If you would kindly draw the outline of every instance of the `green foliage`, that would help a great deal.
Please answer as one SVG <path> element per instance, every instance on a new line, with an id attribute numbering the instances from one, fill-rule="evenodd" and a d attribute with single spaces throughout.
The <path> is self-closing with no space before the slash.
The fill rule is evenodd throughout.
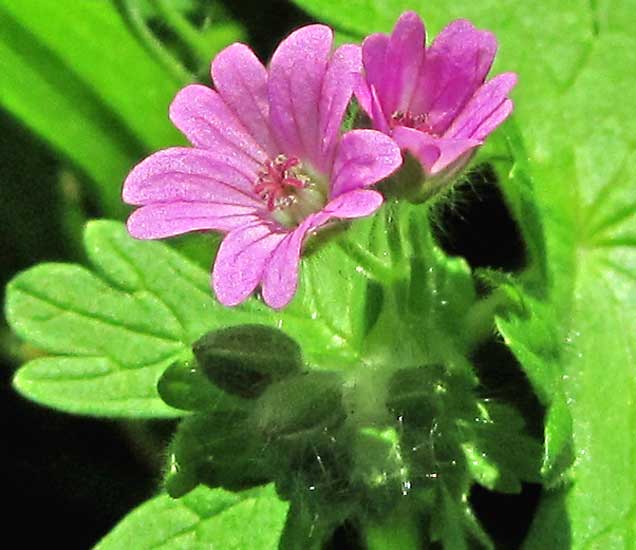
<path id="1" fill-rule="evenodd" d="M 276 496 L 272 485 L 239 493 L 233 493 L 218 489 L 199 488 L 178 501 L 163 494 L 141 505 L 127 516 L 103 539 L 95 546 L 96 550 L 125 550 L 131 548 L 142 550 L 161 547 L 166 550 L 197 550 L 203 548 L 220 548 L 230 550 L 243 550 L 247 548 L 257 548 L 265 550 L 274 550 L 278 548 L 278 540 L 284 525 L 287 505 Z"/>
<path id="2" fill-rule="evenodd" d="M 631 497 L 636 486 L 632 462 L 634 353 L 632 305 L 636 278 L 633 183 L 635 160 L 633 153 L 635 83 L 632 72 L 626 70 L 634 64 L 633 2 L 558 2 L 551 0 L 529 3 L 511 1 L 410 3 L 397 1 L 360 0 L 343 4 L 329 0 L 296 0 L 299 5 L 342 30 L 361 36 L 369 32 L 389 30 L 402 9 L 419 10 L 433 34 L 453 18 L 464 17 L 494 32 L 501 44 L 495 70 L 514 70 L 520 74 L 520 84 L 515 91 L 518 138 L 512 132 L 511 162 L 497 171 L 513 212 L 517 216 L 536 269 L 544 261 L 546 279 L 540 287 L 524 273 L 515 287 L 524 297 L 523 314 L 502 316 L 497 324 L 506 342 L 522 364 L 543 403 L 548 406 L 543 472 L 550 483 L 563 479 L 564 470 L 576 458 L 568 477 L 572 488 L 549 496 L 535 523 L 530 547 L 621 547 L 634 541 Z M 523 192 L 508 174 L 526 172 L 523 178 L 534 182 L 536 197 L 529 217 L 515 196 Z M 541 258 L 537 215 L 544 227 L 547 241 L 545 260 Z"/>
<path id="3" fill-rule="evenodd" d="M 465 358 L 473 343 L 471 335 L 459 332 L 476 297 L 468 268 L 463 261 L 447 258 L 433 243 L 422 207 L 388 205 L 379 217 L 352 230 L 355 236 L 369 230 L 378 256 L 392 258 L 388 272 L 410 274 L 389 284 L 366 283 L 381 294 L 366 294 L 378 306 L 362 308 L 369 317 L 364 323 L 360 362 L 335 371 L 317 370 L 335 366 L 327 362 L 296 373 L 286 369 L 260 392 L 247 393 L 217 376 L 205 376 L 209 354 L 195 353 L 199 361 L 172 365 L 160 379 L 159 390 L 165 402 L 195 412 L 180 425 L 172 445 L 165 487 L 172 496 L 184 495 L 198 484 L 234 489 L 271 481 L 292 506 L 282 544 L 286 549 L 314 543 L 318 548 L 336 526 L 347 518 L 366 525 L 368 541 L 388 540 L 397 525 L 380 519 L 398 514 L 395 506 L 400 500 L 416 524 L 443 504 L 461 524 L 460 530 L 444 516 L 430 532 L 431 537 L 454 536 L 466 544 L 480 540 L 483 547 L 491 546 L 466 502 L 473 481 L 502 492 L 520 492 L 522 481 L 539 481 L 540 444 L 526 434 L 523 419 L 511 406 L 476 398 L 476 378 Z M 263 338 L 239 343 L 255 326 L 247 325 L 206 335 L 200 341 L 210 348 L 215 362 L 219 351 L 238 350 L 229 360 L 237 362 L 234 382 L 247 380 L 237 375 L 246 366 L 254 372 L 250 347 Z M 294 350 L 286 336 L 264 329 L 263 359 L 268 360 L 267 347 L 273 336 Z M 400 226 L 389 230 L 386 221 L 400 218 Z"/>
<path id="4" fill-rule="evenodd" d="M 190 358 L 192 343 L 210 330 L 249 322 L 282 327 L 299 342 L 309 363 L 345 365 L 351 360 L 352 345 L 342 337 L 334 323 L 347 323 L 335 296 L 318 301 L 326 292 L 311 293 L 312 278 L 324 254 L 317 253 L 308 263 L 304 288 L 308 297 L 305 303 L 301 292 L 293 307 L 279 314 L 254 301 L 243 307 L 230 309 L 219 306 L 209 288 L 209 274 L 163 243 L 134 241 L 119 222 L 98 221 L 88 224 L 85 234 L 86 251 L 94 267 L 94 272 L 75 264 L 41 264 L 17 276 L 7 287 L 6 316 L 14 331 L 36 348 L 54 356 L 34 359 L 18 371 L 15 380 L 17 389 L 30 398 L 47 405 L 71 412 L 94 415 L 145 417 L 178 416 L 178 411 L 165 405 L 156 392 L 157 379 L 174 360 Z M 364 283 L 364 277 L 345 277 L 344 267 L 321 279 L 346 296 L 346 289 Z M 340 265 L 346 265 L 348 260 L 339 258 Z"/>
<path id="5" fill-rule="evenodd" d="M 185 416 L 171 444 L 165 489 L 179 501 L 162 494 L 130 514 L 97 548 L 275 547 L 282 533 L 281 548 L 318 548 L 337 524 L 348 518 L 361 525 L 369 548 L 383 548 L 399 534 L 403 546 L 417 546 L 423 533 L 449 550 L 492 546 L 466 501 L 472 484 L 507 493 L 519 492 L 522 482 L 543 482 L 547 490 L 526 543 L 527 548 L 620 548 L 635 544 L 634 402 L 636 398 L 636 216 L 634 147 L 636 90 L 636 40 L 632 37 L 634 1 L 518 1 L 294 0 L 311 14 L 335 26 L 340 41 L 390 29 L 401 12 L 413 8 L 424 17 L 430 36 L 459 16 L 494 32 L 501 46 L 495 69 L 519 72 L 515 115 L 480 154 L 479 161 L 492 163 L 511 214 L 518 221 L 529 262 L 520 274 L 478 273 L 493 290 L 486 300 L 477 296 L 471 271 L 463 259 L 446 257 L 432 239 L 425 207 L 402 206 L 389 201 L 378 215 L 351 225 L 335 246 L 315 238 L 302 265 L 300 291 L 285 312 L 270 312 L 256 299 L 235 310 L 220 307 L 210 293 L 208 272 L 165 244 L 134 242 L 116 222 L 92 222 L 85 231 L 85 245 L 92 269 L 73 264 L 43 264 L 18 275 L 7 287 L 6 314 L 12 329 L 40 354 L 17 372 L 14 386 L 29 399 L 69 412 L 110 417 L 155 418 Z M 145 153 L 180 141 L 166 116 L 169 100 L 191 75 L 161 43 L 149 40 L 147 20 L 162 16 L 184 43 L 173 47 L 198 71 L 207 48 L 212 53 L 241 32 L 234 24 L 213 25 L 194 35 L 185 17 L 193 3 L 104 2 L 46 3 L 25 0 L 0 6 L 0 105 L 59 151 L 92 181 L 103 211 L 121 217 L 120 186 L 125 173 Z M 478 396 L 479 379 L 467 357 L 493 327 L 522 367 L 546 412 L 543 447 L 530 436 L 516 404 Z M 216 343 L 213 366 L 194 343 L 215 330 L 241 332 L 257 325 L 282 337 L 272 345 L 286 350 L 290 364 L 262 366 L 239 344 Z M 228 493 L 272 481 L 270 486 Z"/>
<path id="6" fill-rule="evenodd" d="M 111 216 L 123 216 L 125 210 L 120 198 L 121 183 L 131 165 L 149 151 L 180 143 L 182 139 L 167 118 L 168 106 L 175 93 L 185 82 L 148 48 L 149 44 L 137 38 L 113 1 L 105 0 L 82 2 L 44 2 L 26 0 L 18 2 L 3 2 L 0 8 L 0 66 L 3 76 L 0 86 L 0 105 L 27 125 L 88 176 L 102 212 Z M 234 31 L 206 41 L 209 57 L 240 35 L 235 26 Z"/>

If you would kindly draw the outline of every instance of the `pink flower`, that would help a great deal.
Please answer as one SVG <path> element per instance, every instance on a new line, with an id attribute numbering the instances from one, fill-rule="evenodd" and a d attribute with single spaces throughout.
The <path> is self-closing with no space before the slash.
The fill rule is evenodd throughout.
<path id="1" fill-rule="evenodd" d="M 507 95 L 517 82 L 515 73 L 503 73 L 484 83 L 493 61 L 497 47 L 496 39 L 490 32 L 477 30 L 469 21 L 461 20 L 453 21 L 440 33 L 429 47 L 425 48 L 426 37 L 423 22 L 416 13 L 406 12 L 398 20 L 391 35 L 375 34 L 368 36 L 363 43 L 362 52 L 365 78 L 356 85 L 356 95 L 362 107 L 371 118 L 375 128 L 393 137 L 402 150 L 407 150 L 419 160 L 426 176 L 450 177 L 465 165 L 475 148 L 510 115 L 514 105 Z"/>
<path id="2" fill-rule="evenodd" d="M 327 26 L 313 25 L 299 29 L 283 41 L 274 54 L 268 71 L 247 46 L 236 43 L 223 50 L 212 62 L 212 74 L 216 90 L 200 85 L 189 85 L 178 93 L 170 108 L 171 121 L 184 133 L 194 147 L 176 147 L 154 153 L 135 167 L 124 182 L 123 200 L 139 207 L 128 219 L 128 231 L 138 239 L 158 239 L 192 231 L 213 230 L 226 233 L 214 264 L 212 284 L 219 301 L 228 306 L 240 304 L 260 285 L 265 302 L 274 309 L 286 306 L 296 292 L 301 249 L 306 236 L 333 219 L 350 219 L 369 215 L 379 208 L 384 198 L 377 192 L 366 188 L 393 173 L 401 164 L 400 150 L 390 138 L 373 130 L 353 130 L 342 136 L 339 128 L 351 97 L 356 74 L 361 70 L 360 48 L 345 44 L 331 54 L 333 34 Z"/>

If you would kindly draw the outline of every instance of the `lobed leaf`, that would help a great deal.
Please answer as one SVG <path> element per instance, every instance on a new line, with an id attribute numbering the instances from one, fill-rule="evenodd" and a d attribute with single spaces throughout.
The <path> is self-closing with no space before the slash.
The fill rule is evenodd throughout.
<path id="1" fill-rule="evenodd" d="M 95 550 L 125 550 L 131 548 L 142 550 L 160 548 L 164 550 L 198 550 L 204 548 L 221 548 L 225 550 L 242 550 L 246 548 L 277 549 L 279 539 L 283 529 L 288 506 L 277 497 L 272 485 L 238 493 L 234 493 L 219 489 L 198 488 L 179 500 L 163 494 L 148 501 L 131 512 L 107 535 L 96 545 Z"/>
<path id="2" fill-rule="evenodd" d="M 10 325 L 19 336 L 50 357 L 38 358 L 28 363 L 17 372 L 14 382 L 17 389 L 26 396 L 46 405 L 75 413 L 104 416 L 169 417 L 181 414 L 161 401 L 156 388 L 159 377 L 170 364 L 191 357 L 191 346 L 202 335 L 214 329 L 242 324 L 264 324 L 282 329 L 301 345 L 306 360 L 313 365 L 345 367 L 357 354 L 351 342 L 351 328 L 347 328 L 347 310 L 339 306 L 342 299 L 353 311 L 357 304 L 347 296 L 367 281 L 363 276 L 352 275 L 351 260 L 340 258 L 336 262 L 342 268 L 324 274 L 324 254 L 316 254 L 306 261 L 301 288 L 293 306 L 282 312 L 276 312 L 253 300 L 237 308 L 225 308 L 216 301 L 209 286 L 209 274 L 164 243 L 136 241 L 129 236 L 121 223 L 95 220 L 86 226 L 84 242 L 93 270 L 74 264 L 41 264 L 18 275 L 7 286 L 6 315 Z M 321 271 L 322 290 L 314 292 L 309 279 Z"/>

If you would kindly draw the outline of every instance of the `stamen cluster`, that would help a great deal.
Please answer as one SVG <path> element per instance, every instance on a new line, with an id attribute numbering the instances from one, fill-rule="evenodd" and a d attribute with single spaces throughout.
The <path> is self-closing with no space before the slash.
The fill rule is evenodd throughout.
<path id="1" fill-rule="evenodd" d="M 395 111 L 391 118 L 391 127 L 394 128 L 400 126 L 411 128 L 422 131 L 434 136 L 438 135 L 429 123 L 429 116 L 427 113 L 423 113 L 415 115 L 408 111 Z"/>
<path id="2" fill-rule="evenodd" d="M 282 154 L 276 157 L 274 161 L 268 159 L 259 172 L 254 187 L 255 192 L 267 202 L 267 208 L 271 211 L 291 206 L 298 199 L 294 191 L 306 187 L 310 181 L 309 177 L 301 172 L 302 165 L 299 159 L 295 157 L 288 157 Z"/>

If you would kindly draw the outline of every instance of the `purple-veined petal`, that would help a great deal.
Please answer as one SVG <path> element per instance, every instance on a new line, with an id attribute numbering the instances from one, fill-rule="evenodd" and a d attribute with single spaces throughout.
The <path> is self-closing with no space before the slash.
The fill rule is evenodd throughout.
<path id="1" fill-rule="evenodd" d="M 123 186 L 122 198 L 127 204 L 140 205 L 178 201 L 194 201 L 212 203 L 241 205 L 256 208 L 263 207 L 263 202 L 252 190 L 257 174 L 242 171 L 217 159 L 214 153 L 204 149 L 176 147 L 157 152 L 140 162 L 128 175 Z"/>
<path id="2" fill-rule="evenodd" d="M 381 88 L 376 87 L 384 112 L 389 116 L 398 111 L 404 112 L 409 110 L 409 106 L 418 82 L 418 78 L 424 61 L 426 33 L 422 20 L 415 12 L 404 12 L 397 21 L 386 47 L 383 76 L 383 84 Z"/>
<path id="3" fill-rule="evenodd" d="M 284 307 L 291 301 L 297 289 L 298 283 L 298 272 L 302 245 L 307 234 L 323 225 L 333 218 L 346 219 L 361 217 L 369 215 L 376 211 L 381 205 L 383 201 L 382 195 L 375 191 L 358 189 L 339 196 L 326 205 L 324 209 L 308 217 L 279 244 L 265 267 L 262 285 L 263 300 L 271 307 L 277 309 Z"/>
<path id="4" fill-rule="evenodd" d="M 504 73 L 495 77 L 480 87 L 451 125 L 445 135 L 449 137 L 483 139 L 505 120 L 512 110 L 513 104 L 507 97 L 510 92 L 517 82 L 517 75 L 513 73 Z"/>
<path id="5" fill-rule="evenodd" d="M 319 110 L 320 98 L 324 79 L 328 64 L 333 37 L 331 29 L 323 25 L 310 25 L 295 31 L 281 43 L 273 55 L 270 66 L 268 86 L 271 126 L 278 143 L 286 155 L 292 155 L 308 161 L 316 168 L 322 171 L 321 160 Z"/>
<path id="6" fill-rule="evenodd" d="M 261 281 L 265 266 L 269 263 L 273 253 L 289 232 L 282 231 L 272 223 L 264 220 L 259 220 L 236 229 L 228 234 L 221 244 L 214 265 L 212 277 L 212 286 L 219 301 L 226 306 L 235 306 L 247 299 Z"/>
<path id="7" fill-rule="evenodd" d="M 464 155 L 480 145 L 481 141 L 473 139 L 438 138 L 411 128 L 399 127 L 394 129 L 393 136 L 396 142 L 403 150 L 407 150 L 418 159 L 427 175 L 436 175 Z"/>
<path id="8" fill-rule="evenodd" d="M 451 23 L 439 34 L 426 52 L 426 56 L 416 91 L 411 102 L 411 112 L 415 114 L 428 113 L 428 123 L 438 135 L 443 133 L 458 113 L 478 88 L 482 85 L 491 66 L 497 49 L 497 41 L 492 33 L 476 29 L 468 20 L 458 20 Z"/>
<path id="9" fill-rule="evenodd" d="M 195 84 L 187 86 L 178 93 L 170 107 L 170 117 L 176 127 L 180 129 L 194 146 L 214 151 L 218 156 L 233 159 L 238 163 L 253 171 L 257 171 L 262 164 L 268 159 L 265 151 L 244 128 L 236 116 L 226 104 L 217 92 L 205 86 Z"/>
<path id="10" fill-rule="evenodd" d="M 158 239 L 182 234 L 194 231 L 211 230 L 226 232 L 258 219 L 259 212 L 252 207 L 230 204 L 220 204 L 192 201 L 174 201 L 166 204 L 158 203 L 140 207 L 131 214 L 127 222 L 127 227 L 131 236 L 138 239 Z"/>
<path id="11" fill-rule="evenodd" d="M 215 86 L 222 98 L 245 128 L 254 139 L 272 158 L 280 153 L 279 148 L 275 143 L 269 128 L 269 109 L 267 93 L 267 70 L 254 54 L 250 48 L 243 44 L 236 43 L 229 46 L 219 53 L 213 61 L 211 71 Z"/>
<path id="12" fill-rule="evenodd" d="M 353 130 L 345 134 L 340 141 L 336 154 L 331 176 L 331 184 L 330 197 L 334 198 L 349 191 L 371 185 L 389 176 L 402 164 L 402 158 L 399 148 L 389 136 L 373 130 Z"/>
<path id="13" fill-rule="evenodd" d="M 362 70 L 361 51 L 359 46 L 348 44 L 340 47 L 335 51 L 330 61 L 325 75 L 321 93 L 319 109 L 320 129 L 320 146 L 321 162 L 318 168 L 326 173 L 333 162 L 333 156 L 343 118 L 352 95 L 354 86 Z"/>

